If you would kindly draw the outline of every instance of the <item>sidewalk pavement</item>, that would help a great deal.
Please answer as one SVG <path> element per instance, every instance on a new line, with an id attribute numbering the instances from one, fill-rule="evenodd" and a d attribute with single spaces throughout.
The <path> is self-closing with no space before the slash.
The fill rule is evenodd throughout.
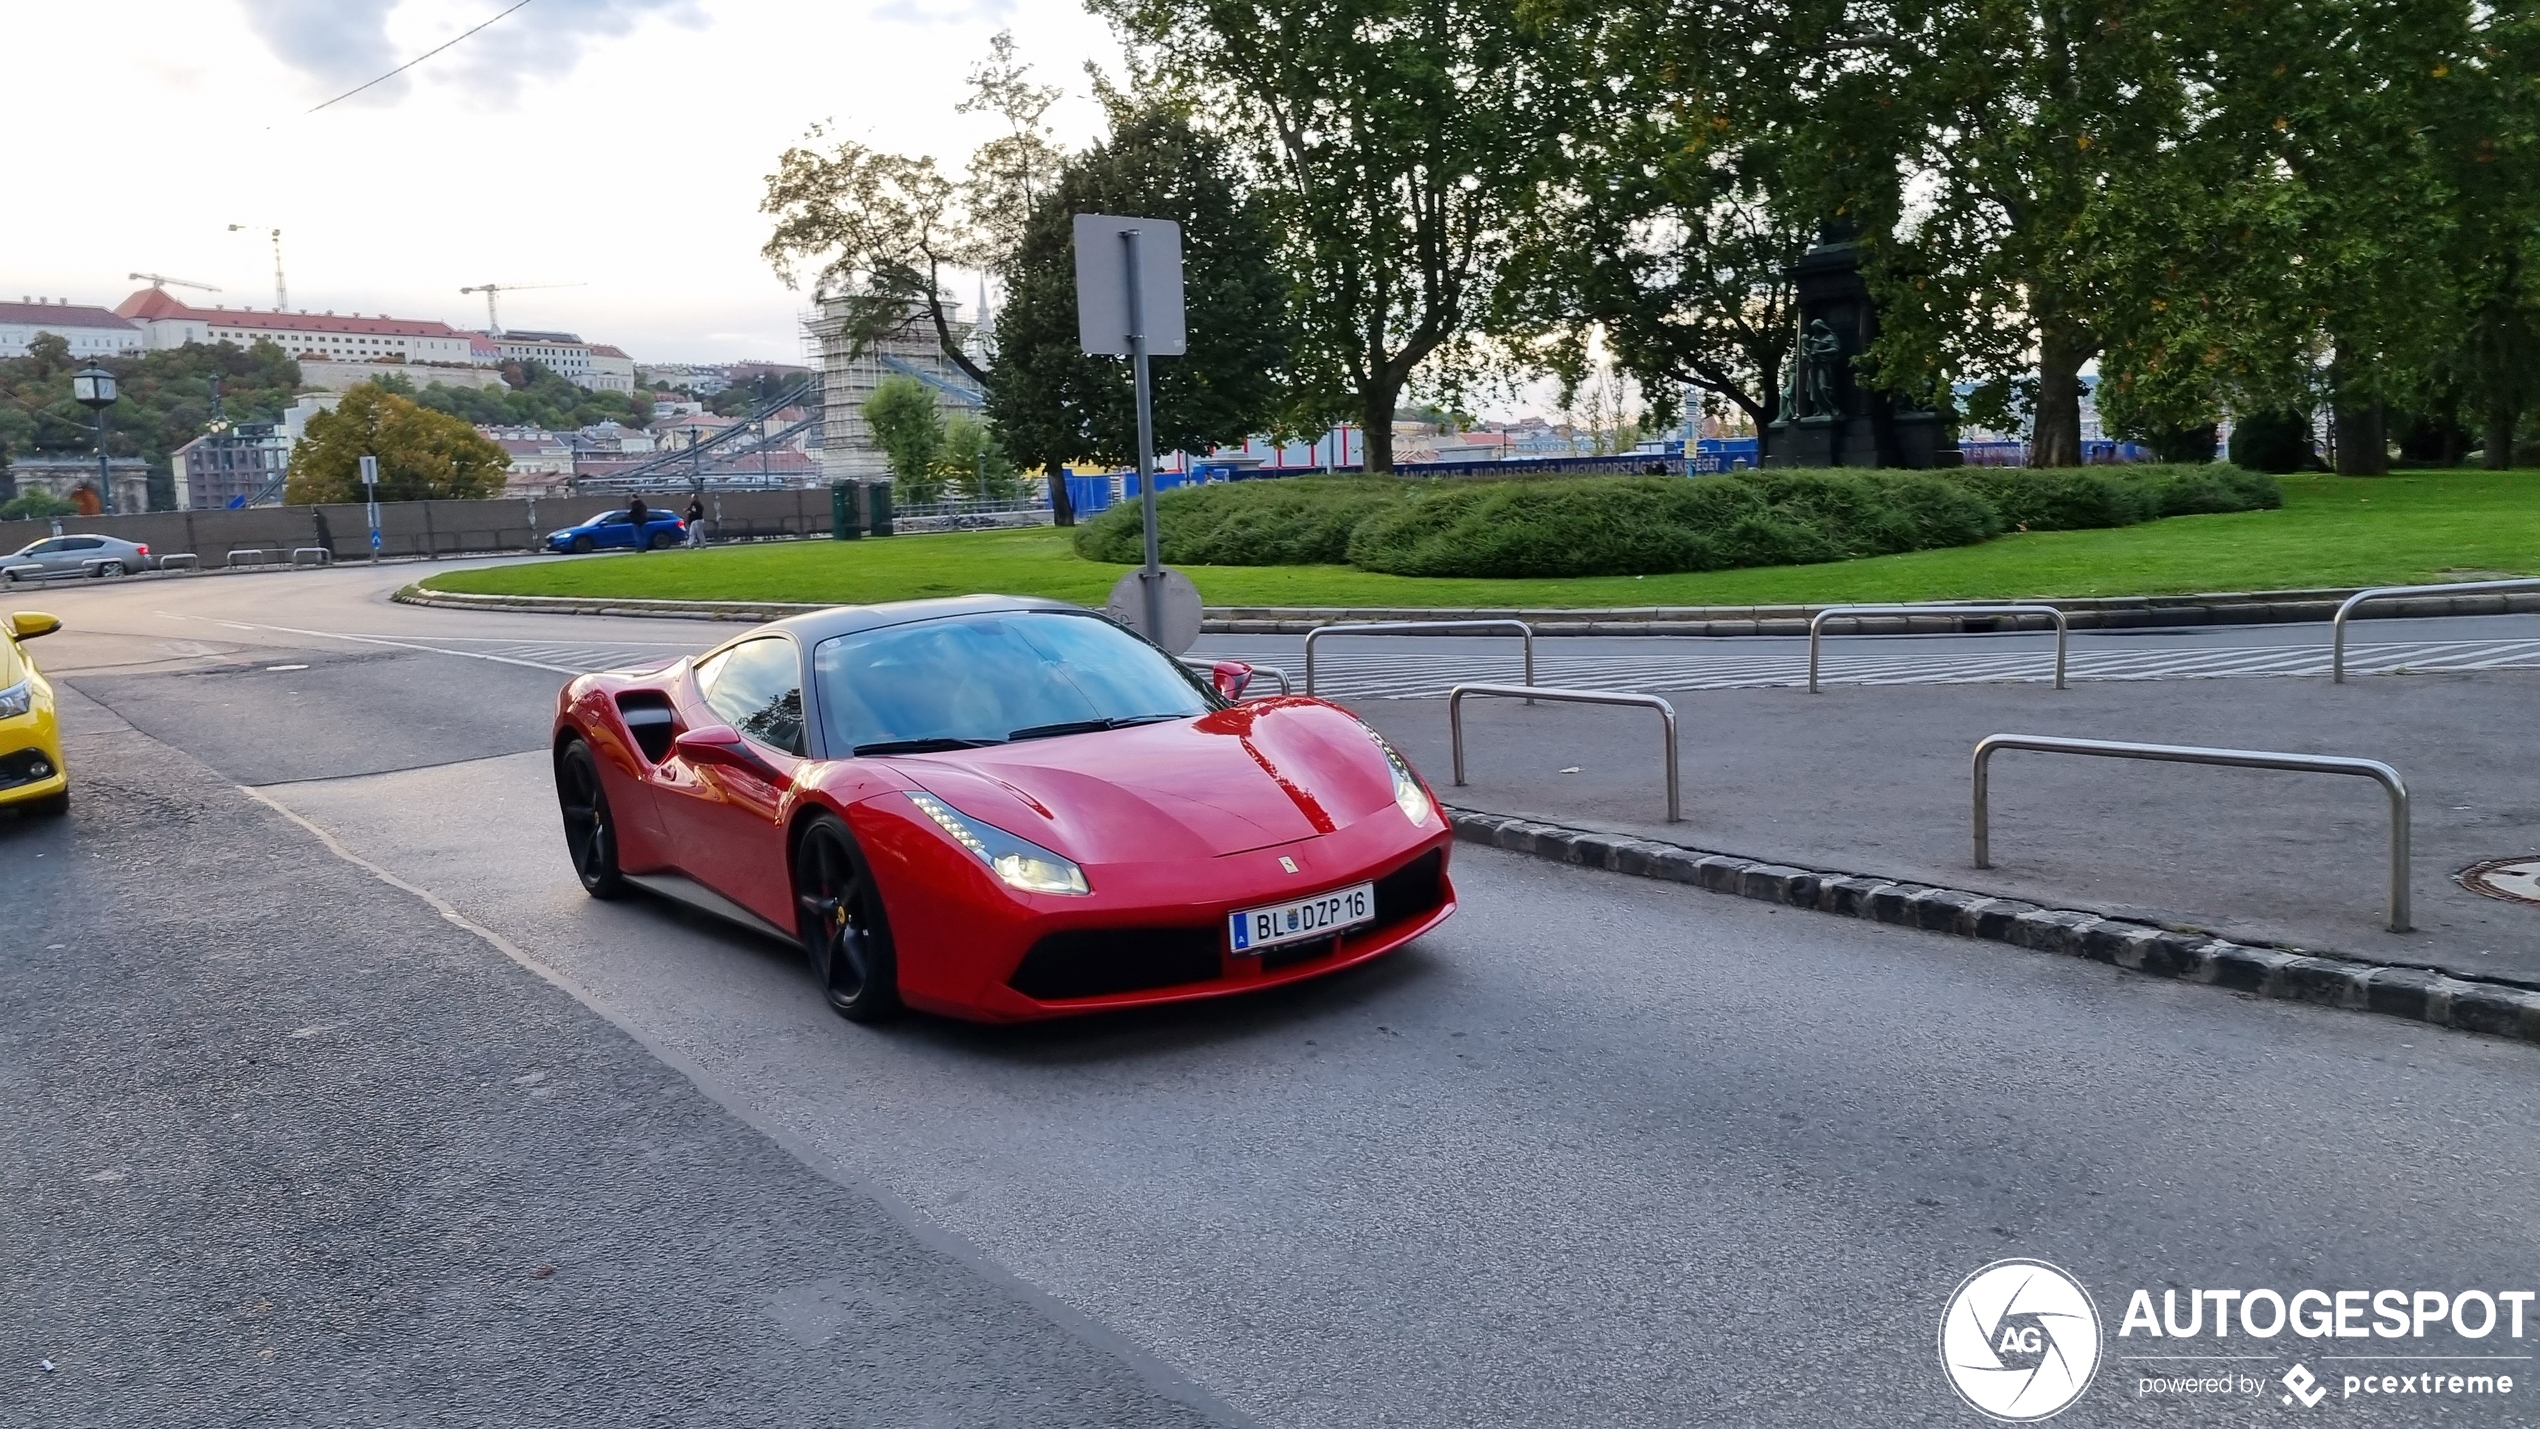
<path id="1" fill-rule="evenodd" d="M 1749 858 L 1942 886 L 2214 932 L 2233 941 L 2273 943 L 2540 987 L 2540 908 L 2471 894 L 2453 880 L 2462 867 L 2490 858 L 2540 855 L 2540 769 L 2524 751 L 2540 674 L 2499 671 L 2353 680 L 2175 680 L 2051 687 L 2003 684 L 1742 690 L 1673 695 L 1682 738 L 1683 823 L 1665 824 L 1659 720 L 1652 711 L 1467 699 L 1465 715 L 1469 787 L 1453 789 L 1445 700 L 1366 700 L 1354 707 L 1412 758 L 1444 798 L 1460 807 L 1675 842 Z M 1997 731 L 2371 757 L 2398 768 L 2414 798 L 2414 933 L 2387 932 L 2387 800 L 2365 779 L 2004 751 L 1992 761 L 1992 869 L 1971 866 L 1970 762 L 1975 741 Z"/>

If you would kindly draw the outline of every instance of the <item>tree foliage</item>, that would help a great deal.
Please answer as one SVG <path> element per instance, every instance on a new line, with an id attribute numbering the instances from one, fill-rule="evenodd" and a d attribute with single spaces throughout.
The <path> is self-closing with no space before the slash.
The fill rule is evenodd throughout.
<path id="1" fill-rule="evenodd" d="M 501 370 L 505 385 L 500 389 L 432 383 L 417 390 L 408 378 L 393 374 L 378 381 L 384 391 L 411 398 L 420 406 L 463 418 L 472 424 L 529 426 L 549 430 L 570 430 L 609 421 L 642 428 L 652 421 L 651 399 L 647 394 L 587 390 L 543 364 L 532 361 L 507 362 Z"/>
<path id="2" fill-rule="evenodd" d="M 499 496 L 509 459 L 502 447 L 479 434 L 466 419 L 427 408 L 367 381 L 348 390 L 336 408 L 311 418 L 305 437 L 292 452 L 285 488 L 285 502 L 299 504 L 362 501 L 367 495 L 360 473 L 360 457 L 377 457 L 377 498 L 386 501 Z"/>
<path id="3" fill-rule="evenodd" d="M 985 370 L 953 333 L 951 272 L 1000 270 L 1060 156 L 1042 118 L 1059 93 L 1029 81 L 1029 67 L 1018 61 L 1010 32 L 993 37 L 989 58 L 971 70 L 961 111 L 995 114 L 1006 121 L 1007 132 L 976 150 L 964 181 L 943 173 L 932 156 L 892 154 L 842 137 L 833 139 L 826 126 L 812 126 L 806 144 L 786 149 L 768 179 L 760 210 L 777 220 L 761 254 L 791 287 L 808 271 L 812 288 L 843 305 L 850 347 L 859 352 L 914 320 L 931 325 L 945 359 L 984 384 Z"/>
<path id="4" fill-rule="evenodd" d="M 1290 373 L 1288 283 L 1276 264 L 1276 240 L 1263 207 L 1236 184 L 1229 146 L 1170 107 L 1116 108 L 1110 137 L 1067 163 L 1033 213 L 1007 274 L 1007 293 L 997 324 L 997 362 L 988 375 L 988 411 L 1021 463 L 1045 469 L 1061 525 L 1073 522 L 1059 469 L 1074 462 L 1126 464 L 1136 457 L 1134 394 L 1127 360 L 1084 355 L 1079 346 L 1072 216 L 1085 211 L 1169 218 L 1181 224 L 1188 344 L 1183 356 L 1151 359 L 1152 418 L 1158 450 L 1200 451 L 1244 440 L 1276 425 Z"/>
<path id="5" fill-rule="evenodd" d="M 1019 473 L 991 424 L 968 412 L 958 412 L 946 418 L 937 467 L 947 488 L 962 498 L 977 501 L 999 501 L 1015 499 L 1020 493 Z"/>
<path id="6" fill-rule="evenodd" d="M 1452 388 L 1504 257 L 1512 201 L 1529 190 L 1552 153 L 1555 133 L 1543 124 L 1563 111 L 1544 93 L 1543 34 L 1501 0 L 1089 0 L 1149 57 L 1157 73 L 1239 137 L 1263 190 L 1297 296 L 1299 427 L 1345 411 L 1363 425 L 1369 470 L 1392 468 L 1392 423 L 1406 385 L 1424 372 Z"/>
<path id="7" fill-rule="evenodd" d="M 944 488 L 940 468 L 946 436 L 945 426 L 932 391 L 923 383 L 906 375 L 884 378 L 864 404 L 863 415 L 891 470 L 899 503 L 914 504 L 938 500 Z"/>
<path id="8" fill-rule="evenodd" d="M 231 343 L 199 344 L 100 359 L 95 363 L 117 376 L 119 402 L 106 409 L 109 454 L 140 457 L 150 465 L 154 507 L 174 506 L 169 454 L 208 431 L 216 416 L 229 421 L 276 421 L 301 385 L 299 367 L 275 344 L 262 340 L 247 349 Z M 40 332 L 26 356 L 0 359 L 0 462 L 11 453 L 95 451 L 96 416 L 71 397 L 71 374 L 90 365 L 89 359 L 72 357 L 65 339 Z"/>
<path id="9" fill-rule="evenodd" d="M 1549 32 L 1540 52 L 1562 81 L 1548 90 L 1566 109 L 1552 171 L 1516 208 L 1509 268 L 1496 289 L 1490 325 L 1575 391 L 1592 378 L 1595 345 L 1648 394 L 1654 422 L 1670 418 L 1679 386 L 1693 387 L 1712 407 L 1738 410 L 1762 433 L 1781 413 L 1783 373 L 1795 337 L 1789 268 L 1815 237 L 1821 212 L 1816 174 L 1793 137 L 1792 91 L 1782 72 L 1789 50 L 1757 36 L 1788 33 L 1794 22 L 1786 4 L 1653 3 L 1613 6 L 1593 0 L 1543 0 L 1534 12 Z"/>

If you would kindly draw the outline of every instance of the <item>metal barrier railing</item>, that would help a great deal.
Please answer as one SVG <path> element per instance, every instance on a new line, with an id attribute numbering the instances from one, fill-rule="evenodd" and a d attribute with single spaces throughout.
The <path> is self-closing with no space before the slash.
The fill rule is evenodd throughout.
<path id="1" fill-rule="evenodd" d="M 1807 692 L 1819 693 L 1819 665 L 1824 623 L 1831 619 L 1879 615 L 2040 615 L 2052 619 L 2056 635 L 2053 688 L 2065 690 L 2069 629 L 2067 617 L 2061 609 L 2050 605 L 2027 603 L 1978 604 L 1942 604 L 1850 605 L 1827 607 L 1817 612 L 1810 620 L 1809 635 Z"/>
<path id="2" fill-rule="evenodd" d="M 1461 704 L 1468 695 L 1527 699 L 1528 703 L 1539 701 L 1653 708 L 1661 714 L 1663 725 L 1667 822 L 1681 822 L 1678 729 L 1676 714 L 1671 704 L 1659 696 L 1624 692 L 1572 690 L 1563 688 L 1488 684 L 1457 684 L 1450 689 L 1449 708 L 1454 786 L 1461 787 L 1466 783 L 1465 749 L 1461 719 Z"/>
<path id="3" fill-rule="evenodd" d="M 225 566 L 233 570 L 246 566 L 262 568 L 268 564 L 270 553 L 261 549 L 236 549 L 228 552 L 225 558 Z"/>
<path id="4" fill-rule="evenodd" d="M 323 567 L 333 564 L 333 554 L 331 549 L 323 547 L 304 547 L 291 550 L 291 561 L 294 568 L 311 567 Z"/>
<path id="5" fill-rule="evenodd" d="M 1280 695 L 1287 695 L 1293 692 L 1291 680 L 1286 670 L 1280 667 L 1253 664 L 1247 663 L 1254 676 L 1268 675 L 1277 681 Z M 1217 661 L 1182 658 L 1179 662 L 1187 668 L 1204 675 L 1212 673 Z"/>
<path id="6" fill-rule="evenodd" d="M 191 571 L 199 571 L 199 557 L 192 553 L 178 553 L 160 557 L 158 563 L 160 571 L 182 570 Z"/>
<path id="7" fill-rule="evenodd" d="M 1337 623 L 1320 626 L 1308 632 L 1304 640 L 1304 692 L 1311 697 L 1315 692 L 1315 643 L 1321 637 L 1333 634 L 1375 635 L 1392 634 L 1427 634 L 1453 631 L 1514 630 L 1523 640 L 1524 683 L 1530 687 L 1535 680 L 1534 633 L 1530 624 L 1518 619 L 1475 619 L 1471 620 Z"/>
<path id="8" fill-rule="evenodd" d="M 2342 602 L 2332 619 L 2332 679 L 2336 684 L 2345 681 L 2344 659 L 2347 623 L 2353 611 L 2366 603 L 2379 600 L 2513 590 L 2540 590 L 2540 577 L 2431 585 L 2369 588 L 2358 592 Z"/>
<path id="9" fill-rule="evenodd" d="M 2381 784 L 2388 796 L 2391 818 L 2389 861 L 2388 928 L 2394 932 L 2410 932 L 2410 890 L 2411 803 L 2404 782 L 2392 766 L 2370 759 L 2013 734 L 1992 734 L 1976 743 L 1972 767 L 1973 850 L 1976 868 L 1989 868 L 1989 764 L 1994 753 L 2007 749 L 2245 768 L 2328 773 L 2368 777 Z"/>

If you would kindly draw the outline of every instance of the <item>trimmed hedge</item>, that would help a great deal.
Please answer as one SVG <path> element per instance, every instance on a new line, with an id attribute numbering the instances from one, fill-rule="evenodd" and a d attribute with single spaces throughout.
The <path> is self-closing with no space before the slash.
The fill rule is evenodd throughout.
<path id="1" fill-rule="evenodd" d="M 1998 530 L 1998 518 L 1983 501 L 1947 481 L 1893 472 L 1876 477 L 1814 471 L 1689 478 L 1654 477 L 1445 485 L 1378 512 L 1360 525 L 1347 545 L 1350 563 L 1363 569 L 1401 575 L 1541 577 L 1638 574 L 1819 562 L 1981 541 Z"/>
<path id="2" fill-rule="evenodd" d="M 1338 564 L 1344 561 L 1351 532 L 1362 520 L 1408 496 L 1412 483 L 1389 477 L 1267 479 L 1165 490 L 1157 493 L 1158 523 L 1163 559 L 1178 564 L 1251 565 Z M 1115 563 L 1136 563 L 1144 560 L 1140 502 L 1131 499 L 1113 505 L 1076 528 L 1072 543 L 1080 557 Z"/>
<path id="3" fill-rule="evenodd" d="M 1799 471 L 1770 469 L 1696 478 L 1636 477 L 1437 481 L 1376 476 L 1266 480 L 1178 489 L 1158 496 L 1162 556 L 1177 564 L 1256 565 L 1346 563 L 1365 570 L 1410 576 L 1533 577 L 1646 574 L 1821 562 L 1978 543 L 2003 532 L 2119 527 L 2163 516 L 2274 508 L 2283 500 L 2274 478 L 2228 466 L 2185 464 L 2065 469 L 1963 468 L 1940 473 L 1881 470 Z M 1074 548 L 1089 559 L 1129 564 L 1142 558 L 1138 506 L 1123 502 L 1077 529 Z"/>

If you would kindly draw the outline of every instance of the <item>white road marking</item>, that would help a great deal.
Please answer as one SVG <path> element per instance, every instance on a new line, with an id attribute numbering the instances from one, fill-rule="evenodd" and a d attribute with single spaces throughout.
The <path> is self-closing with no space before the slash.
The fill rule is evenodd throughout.
<path id="1" fill-rule="evenodd" d="M 1656 693 L 1803 686 L 1807 675 L 1804 649 L 1757 652 L 1704 648 L 1688 641 L 1685 650 L 1608 655 L 1567 655 L 1555 641 L 1538 645 L 1538 682 Z M 2067 677 L 2076 682 L 2269 677 L 2321 677 L 2330 673 L 2330 653 L 2324 644 L 2311 646 L 2073 649 Z M 1480 651 L 1439 655 L 1407 652 L 1317 655 L 1317 693 L 1343 698 L 1442 698 L 1456 682 L 1516 679 L 1519 664 L 1513 652 Z M 2041 683 L 2052 679 L 2051 645 L 1987 654 L 1827 653 L 1821 661 L 1820 683 L 1871 686 L 2002 682 Z M 2497 641 L 2427 641 L 2349 646 L 2346 664 L 2352 674 L 2433 673 L 2540 667 L 2540 640 Z M 1193 659 L 1244 658 L 1193 652 Z"/>

